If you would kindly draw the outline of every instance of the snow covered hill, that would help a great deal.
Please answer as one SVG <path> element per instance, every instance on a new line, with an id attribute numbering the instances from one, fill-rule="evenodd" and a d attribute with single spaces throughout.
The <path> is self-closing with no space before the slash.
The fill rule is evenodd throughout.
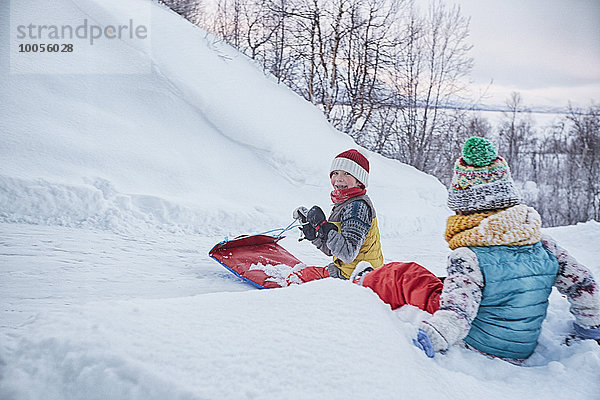
<path id="1" fill-rule="evenodd" d="M 208 250 L 224 237 L 288 226 L 295 206 L 329 205 L 328 167 L 334 155 L 356 145 L 346 136 L 331 128 L 317 109 L 265 75 L 246 58 L 159 5 L 141 0 L 57 0 L 51 3 L 35 0 L 25 3 L 0 5 L 1 35 L 0 52 L 3 64 L 0 94 L 0 399 L 398 399 L 465 398 L 589 399 L 600 397 L 600 347 L 589 341 L 566 347 L 561 343 L 570 330 L 568 302 L 555 292 L 538 348 L 525 369 L 456 348 L 430 361 L 410 343 L 422 311 L 409 307 L 393 312 L 367 289 L 330 279 L 281 290 L 259 291 L 237 279 L 207 256 Z M 436 179 L 400 163 L 369 153 L 371 168 L 369 193 L 377 208 L 386 261 L 417 261 L 443 275 L 447 247 L 441 237 L 447 215 L 445 189 Z M 149 10 L 151 46 L 115 40 L 100 53 L 54 55 L 66 72 L 75 64 L 148 65 L 148 73 L 57 73 L 53 70 L 30 73 L 44 58 L 29 54 L 23 63 L 15 62 L 15 20 L 41 24 L 89 22 L 105 26 L 117 20 L 145 20 Z M 599 223 L 593 221 L 573 227 L 553 228 L 549 232 L 600 277 Z M 324 264 L 328 260 L 292 233 L 281 243 L 307 264 Z"/>
<path id="2" fill-rule="evenodd" d="M 92 74 L 77 75 L 12 73 L 2 80 L 0 95 L 3 109 L 3 143 L 0 153 L 2 168 L 0 186 L 14 197 L 2 205 L 2 221 L 44 223 L 114 229 L 156 226 L 172 231 L 232 234 L 266 229 L 286 223 L 296 205 L 328 202 L 328 169 L 333 156 L 354 145 L 350 139 L 330 127 L 318 110 L 290 91 L 265 77 L 259 69 L 244 57 L 163 8 L 152 4 L 151 35 L 151 54 L 144 53 L 143 48 L 131 50 L 126 61 L 120 52 L 115 55 L 115 63 L 141 63 L 149 57 L 151 73 L 134 75 Z M 396 203 L 393 211 L 381 207 L 380 213 L 389 234 L 405 233 L 433 225 L 448 212 L 444 205 L 444 189 L 435 179 L 404 165 L 372 154 L 372 194 L 394 198 Z M 128 1 L 129 8 L 117 1 L 75 0 L 76 8 L 64 0 L 55 2 L 57 9 L 64 9 L 64 20 L 90 19 L 100 26 L 111 24 L 115 8 L 135 18 L 142 1 Z M 426 207 L 427 213 L 414 213 L 417 208 Z"/>

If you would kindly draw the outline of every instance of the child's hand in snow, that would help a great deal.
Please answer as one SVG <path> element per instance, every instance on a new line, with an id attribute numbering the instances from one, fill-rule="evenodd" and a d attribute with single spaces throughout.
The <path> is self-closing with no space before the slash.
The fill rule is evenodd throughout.
<path id="1" fill-rule="evenodd" d="M 576 323 L 572 323 L 575 331 L 565 338 L 565 345 L 569 346 L 582 340 L 595 340 L 600 346 L 600 327 L 588 328 L 584 328 Z"/>
<path id="2" fill-rule="evenodd" d="M 581 326 L 576 323 L 573 323 L 573 325 L 575 332 L 576 337 L 578 337 L 582 339 L 590 339 L 595 340 L 600 344 L 600 327 L 585 328 Z"/>
<path id="3" fill-rule="evenodd" d="M 433 346 L 429 337 L 423 329 L 418 330 L 417 338 L 413 339 L 413 344 L 420 349 L 424 351 L 426 355 L 430 358 L 434 358 L 435 352 Z"/>

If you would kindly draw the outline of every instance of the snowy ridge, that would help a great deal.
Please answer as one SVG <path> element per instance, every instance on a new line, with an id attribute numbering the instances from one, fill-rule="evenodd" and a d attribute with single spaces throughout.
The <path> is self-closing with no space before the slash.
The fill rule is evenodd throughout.
<path id="1" fill-rule="evenodd" d="M 241 208 L 233 202 L 229 210 L 217 207 L 212 204 L 205 205 L 183 204 L 154 195 L 128 194 L 119 192 L 111 182 L 102 178 L 83 178 L 84 184 L 60 184 L 43 178 L 33 179 L 23 179 L 0 175 L 0 223 L 23 223 L 109 230 L 115 232 L 141 232 L 151 228 L 176 233 L 233 236 L 244 234 L 259 233 L 259 229 L 268 230 L 282 228 L 293 220 L 284 213 L 288 210 L 282 210 L 281 217 L 274 215 L 266 208 L 257 206 L 249 210 Z M 411 232 L 420 234 L 441 236 L 441 228 L 430 229 L 434 225 L 435 216 L 414 214 L 412 210 L 420 208 L 419 204 L 415 201 L 414 206 L 395 211 L 395 215 L 380 217 L 380 225 L 384 237 L 395 237 Z M 445 211 L 441 206 L 441 214 Z"/>
<path id="2" fill-rule="evenodd" d="M 174 233 L 231 235 L 231 231 L 224 228 L 235 226 L 239 232 L 256 230 L 256 225 L 247 223 L 248 219 L 260 219 L 266 224 L 275 224 L 279 222 L 261 212 L 255 211 L 254 215 L 238 214 L 215 209 L 195 210 L 156 196 L 142 195 L 129 195 L 118 192 L 110 182 L 100 178 L 81 185 L 65 185 L 53 183 L 43 179 L 32 180 L 12 178 L 0 176 L 0 192 L 6 194 L 0 198 L 0 223 L 22 223 L 108 230 L 119 233 L 127 233 L 141 232 L 152 229 Z"/>

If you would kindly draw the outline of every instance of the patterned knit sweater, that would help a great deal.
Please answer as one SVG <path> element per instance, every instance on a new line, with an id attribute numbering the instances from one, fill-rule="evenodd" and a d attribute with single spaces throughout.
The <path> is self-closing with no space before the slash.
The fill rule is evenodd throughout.
<path id="1" fill-rule="evenodd" d="M 600 327 L 600 287 L 587 268 L 580 264 L 550 237 L 540 233 L 541 221 L 539 215 L 533 208 L 521 204 L 501 211 L 470 215 L 449 217 L 447 227 L 446 238 L 454 251 L 449 255 L 447 268 L 448 276 L 444 282 L 443 292 L 440 298 L 440 310 L 427 320 L 422 322 L 420 326 L 430 337 L 435 351 L 443 351 L 466 337 L 477 314 L 485 283 L 475 253 L 468 246 L 521 245 L 536 243 L 541 240 L 543 246 L 558 259 L 559 270 L 554 283 L 559 292 L 566 296 L 571 305 L 571 312 L 580 326 L 587 328 Z"/>
<path id="2" fill-rule="evenodd" d="M 372 215 L 372 211 L 366 201 L 358 199 L 357 200 L 345 202 L 339 205 L 334 206 L 329 221 L 340 222 L 340 232 L 330 231 L 326 242 L 319 237 L 311 242 L 328 256 L 334 256 L 345 262 L 351 262 L 356 258 L 364 242 L 371 227 Z M 336 265 L 332 263 L 328 266 L 330 276 L 337 278 L 346 279 L 341 273 Z"/>

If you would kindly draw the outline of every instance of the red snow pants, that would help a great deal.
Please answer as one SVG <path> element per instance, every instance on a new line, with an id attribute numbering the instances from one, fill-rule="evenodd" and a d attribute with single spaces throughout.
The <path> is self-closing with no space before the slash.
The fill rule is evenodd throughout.
<path id="1" fill-rule="evenodd" d="M 370 288 L 386 303 L 390 305 L 393 310 L 407 304 L 412 305 L 432 314 L 439 309 L 439 300 L 443 285 L 442 281 L 424 267 L 416 263 L 412 262 L 405 263 L 401 262 L 391 262 L 366 274 L 362 283 L 363 286 Z"/>
<path id="2" fill-rule="evenodd" d="M 439 309 L 439 300 L 443 285 L 442 281 L 424 267 L 414 262 L 391 262 L 366 274 L 361 286 L 370 288 L 386 303 L 390 305 L 393 310 L 408 304 L 417 307 L 432 314 Z M 326 267 L 310 266 L 294 273 L 303 282 L 330 277 Z"/>
<path id="3" fill-rule="evenodd" d="M 308 266 L 299 271 L 292 273 L 292 274 L 299 278 L 303 282 L 309 282 L 313 280 L 321 279 L 330 277 L 327 267 L 317 266 Z M 290 277 L 288 277 L 288 284 L 290 281 Z"/>

